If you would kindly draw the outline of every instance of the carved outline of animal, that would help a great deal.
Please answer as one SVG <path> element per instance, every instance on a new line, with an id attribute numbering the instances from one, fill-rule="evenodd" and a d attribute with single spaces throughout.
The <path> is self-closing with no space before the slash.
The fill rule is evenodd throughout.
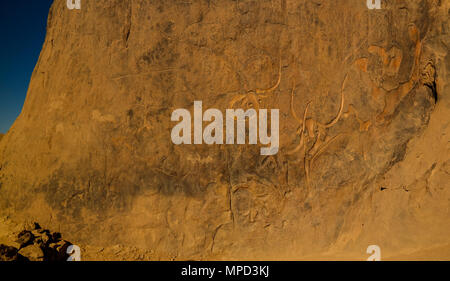
<path id="1" fill-rule="evenodd" d="M 383 110 L 376 118 L 377 123 L 381 124 L 385 122 L 387 117 L 394 113 L 397 106 L 404 97 L 413 90 L 420 78 L 420 70 L 419 66 L 422 49 L 422 42 L 420 39 L 420 34 L 418 29 L 414 24 L 410 24 L 409 29 L 409 37 L 415 44 L 413 64 L 411 75 L 409 80 L 403 83 L 396 88 L 388 91 L 381 87 L 379 87 L 372 81 L 373 94 L 382 95 L 384 96 L 384 106 Z M 369 48 L 369 52 L 377 54 L 381 57 L 384 65 L 389 68 L 391 67 L 390 62 L 385 55 L 386 51 L 382 47 L 371 46 Z M 364 72 L 367 72 L 367 58 L 361 58 L 356 61 L 356 63 L 359 69 Z M 400 61 L 395 63 L 400 64 Z"/>
<path id="2" fill-rule="evenodd" d="M 294 118 L 298 122 L 300 126 L 296 133 L 300 136 L 300 142 L 294 149 L 288 152 L 289 156 L 303 149 L 304 159 L 304 167 L 307 184 L 309 187 L 310 177 L 310 170 L 313 163 L 325 150 L 326 148 L 342 134 L 339 134 L 333 137 L 328 136 L 326 130 L 336 125 L 340 119 L 343 113 L 344 103 L 344 90 L 348 75 L 348 73 L 344 79 L 341 88 L 341 99 L 340 108 L 335 118 L 327 124 L 323 124 L 311 118 L 307 118 L 308 109 L 311 104 L 310 100 L 307 104 L 303 116 L 303 120 L 300 119 L 295 112 L 293 104 L 294 102 L 295 82 L 291 94 L 291 112 Z M 313 142 L 308 148 L 307 145 L 311 141 Z M 322 140 L 322 136 L 324 136 L 324 140 Z"/>
<path id="3" fill-rule="evenodd" d="M 243 94 L 239 94 L 232 98 L 229 104 L 229 109 L 233 108 L 236 103 L 240 101 L 240 108 L 250 108 L 252 103 L 256 110 L 259 110 L 260 99 L 259 101 L 257 97 L 263 98 L 267 97 L 267 94 L 271 93 L 276 90 L 279 86 L 281 82 L 281 71 L 282 67 L 281 56 L 281 50 L 280 52 L 279 59 L 279 63 L 278 78 L 276 83 L 272 87 L 265 89 L 260 89 L 250 90 Z"/>

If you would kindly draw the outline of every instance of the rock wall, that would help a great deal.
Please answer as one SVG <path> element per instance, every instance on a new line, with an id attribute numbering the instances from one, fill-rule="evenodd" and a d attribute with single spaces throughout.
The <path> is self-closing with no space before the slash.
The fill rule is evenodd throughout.
<path id="1" fill-rule="evenodd" d="M 385 257 L 418 259 L 426 250 L 434 249 L 431 258 L 450 258 L 449 212 L 450 188 L 449 118 L 450 114 L 449 79 L 449 26 L 450 2 L 438 0 L 383 0 L 381 10 L 368 10 L 365 0 L 332 1 L 290 0 L 253 1 L 241 0 L 191 1 L 84 0 L 80 10 L 68 10 L 64 0 L 55 0 L 49 14 L 46 40 L 33 74 L 22 113 L 0 144 L 0 213 L 19 219 L 30 218 L 59 231 L 71 240 L 90 246 L 107 247 L 118 245 L 151 251 L 153 259 L 272 259 L 365 258 L 367 245 L 379 244 Z M 264 108 L 280 110 L 280 151 L 274 156 L 260 156 L 260 145 L 174 145 L 171 140 L 171 113 L 178 108 L 192 109 L 195 100 L 202 100 L 204 108 Z M 257 89 L 271 89 L 258 95 Z"/>

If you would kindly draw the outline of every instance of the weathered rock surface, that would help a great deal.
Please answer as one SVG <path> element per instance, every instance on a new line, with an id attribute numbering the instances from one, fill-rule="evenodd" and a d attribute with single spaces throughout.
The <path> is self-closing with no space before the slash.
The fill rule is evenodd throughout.
<path id="1" fill-rule="evenodd" d="M 19 251 L 19 255 L 20 254 L 29 258 L 30 261 L 44 261 L 44 254 L 41 248 L 37 245 L 29 245 Z"/>
<path id="2" fill-rule="evenodd" d="M 20 254 L 18 254 L 18 249 L 14 247 L 10 246 L 5 246 L 7 245 L 0 244 L 0 261 L 18 261 L 23 260 L 23 256 L 22 258 Z"/>
<path id="3" fill-rule="evenodd" d="M 55 0 L 49 15 L 47 37 L 32 77 L 22 114 L 0 143 L 0 213 L 19 219 L 31 218 L 59 230 L 71 240 L 111 254 L 101 258 L 117 259 L 116 244 L 129 250 L 132 259 L 145 259 L 150 250 L 152 259 L 365 259 L 367 245 L 379 244 L 384 258 L 430 259 L 449 259 L 450 239 L 450 166 L 449 27 L 450 2 L 437 0 L 382 0 L 382 10 L 368 10 L 365 0 L 337 1 L 308 0 L 250 1 L 244 0 L 190 1 L 84 0 L 81 10 L 68 10 L 64 0 Z M 174 145 L 171 141 L 171 112 L 178 108 L 192 109 L 194 100 L 202 100 L 204 108 L 254 107 L 280 109 L 280 152 L 274 156 L 261 156 L 257 145 Z M 271 88 L 279 77 L 281 82 L 272 93 L 253 99 L 250 90 Z M 308 103 L 307 124 L 332 124 L 328 126 L 308 127 L 303 135 L 304 145 L 299 147 L 304 113 Z"/>

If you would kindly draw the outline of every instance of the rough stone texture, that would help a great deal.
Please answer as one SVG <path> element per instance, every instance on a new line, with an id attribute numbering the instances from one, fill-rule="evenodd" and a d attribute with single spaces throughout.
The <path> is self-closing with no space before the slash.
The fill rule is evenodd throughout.
<path id="1" fill-rule="evenodd" d="M 41 248 L 37 245 L 30 245 L 26 247 L 21 249 L 18 253 L 29 258 L 30 261 L 44 261 L 44 254 Z"/>
<path id="2" fill-rule="evenodd" d="M 384 258 L 423 259 L 450 259 L 450 167 L 449 26 L 450 2 L 438 0 L 383 0 L 382 10 L 368 10 L 365 0 L 333 1 L 318 0 L 226 1 L 191 1 L 83 0 L 81 10 L 68 10 L 64 0 L 55 0 L 49 15 L 47 37 L 33 75 L 22 113 L 0 144 L 0 212 L 18 219 L 31 218 L 57 229 L 70 239 L 98 252 L 90 253 L 92 258 L 119 259 L 121 254 L 131 259 L 169 259 L 365 259 L 367 245 L 379 244 Z M 280 153 L 270 157 L 259 156 L 259 146 L 239 145 L 173 145 L 170 136 L 172 110 L 179 108 L 192 109 L 194 100 L 202 100 L 204 108 L 254 107 L 280 109 Z M 318 122 L 326 125 L 339 115 L 338 122 L 319 132 L 312 130 L 303 134 L 304 146 L 298 147 L 303 116 L 308 101 L 307 124 Z M 249 90 L 271 88 L 280 76 L 282 81 L 274 91 L 254 100 Z M 343 112 L 340 116 L 341 93 L 344 98 Z"/>
<path id="3" fill-rule="evenodd" d="M 0 261 L 4 262 L 7 261 L 19 261 L 20 259 L 20 254 L 18 254 L 18 249 L 14 247 L 10 246 L 5 246 L 7 245 L 0 244 Z"/>

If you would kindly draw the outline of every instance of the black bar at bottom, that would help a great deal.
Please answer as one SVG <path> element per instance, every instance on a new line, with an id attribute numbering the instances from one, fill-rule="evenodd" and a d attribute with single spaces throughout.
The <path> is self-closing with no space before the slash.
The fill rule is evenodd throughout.
<path id="1" fill-rule="evenodd" d="M 351 279 L 366 280 L 376 278 L 382 280 L 397 274 L 404 280 L 409 277 L 416 277 L 424 273 L 428 280 L 434 280 L 431 276 L 441 274 L 441 278 L 448 275 L 443 272 L 448 270 L 450 263 L 446 262 L 252 262 L 247 262 L 80 262 L 58 263 L 0 263 L 0 271 L 4 277 L 7 270 L 11 272 L 16 280 L 23 274 L 33 276 L 42 275 L 46 277 L 75 278 L 75 280 L 89 280 L 96 277 L 103 281 L 106 276 L 120 277 L 125 275 L 127 280 L 264 280 L 323 280 L 328 277 L 334 278 L 341 277 Z"/>

